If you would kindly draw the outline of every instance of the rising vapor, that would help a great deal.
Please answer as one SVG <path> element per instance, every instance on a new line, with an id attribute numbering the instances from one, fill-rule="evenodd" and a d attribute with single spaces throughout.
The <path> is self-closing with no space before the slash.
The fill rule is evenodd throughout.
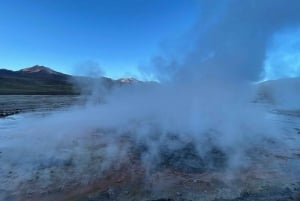
<path id="1" fill-rule="evenodd" d="M 37 182 L 43 190 L 56 183 L 61 187 L 76 180 L 80 185 L 87 184 L 105 176 L 112 169 L 121 168 L 133 158 L 138 161 L 145 172 L 145 187 L 153 173 L 163 167 L 187 173 L 220 172 L 232 179 L 242 170 L 251 166 L 258 157 L 253 157 L 253 153 L 258 154 L 261 149 L 270 151 L 275 147 L 288 146 L 280 141 L 283 136 L 280 126 L 274 122 L 268 108 L 254 102 L 256 92 L 253 83 L 260 80 L 269 43 L 276 32 L 300 26 L 300 0 L 246 0 L 242 1 L 236 0 L 219 1 L 201 0 L 199 4 L 200 12 L 198 22 L 193 29 L 198 37 L 191 41 L 193 47 L 185 52 L 180 52 L 181 61 L 172 61 L 162 65 L 156 63 L 151 67 L 158 78 L 163 78 L 166 73 L 168 78 L 156 84 L 135 85 L 115 88 L 105 94 L 94 92 L 92 99 L 100 97 L 104 100 L 100 105 L 97 101 L 81 106 L 75 106 L 65 111 L 57 112 L 39 119 L 33 117 L 26 119 L 12 130 L 5 131 L 0 135 L 8 137 L 7 143 L 1 143 L 2 156 L 0 160 L 2 165 L 0 174 L 1 180 L 0 188 L 8 192 L 24 188 L 24 184 L 38 177 Z M 67 167 L 67 171 L 54 169 L 61 166 Z M 13 179 L 7 176 L 8 172 L 14 175 Z M 99 91 L 99 86 L 93 88 Z M 51 175 L 52 170 L 56 176 Z"/>

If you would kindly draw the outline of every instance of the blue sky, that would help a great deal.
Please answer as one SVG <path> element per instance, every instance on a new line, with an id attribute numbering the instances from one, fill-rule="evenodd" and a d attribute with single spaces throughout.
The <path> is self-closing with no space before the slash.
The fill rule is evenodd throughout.
<path id="1" fill-rule="evenodd" d="M 112 78 L 127 77 L 137 77 L 145 80 L 145 74 L 139 72 L 140 66 L 148 65 L 153 57 L 161 54 L 166 44 L 172 44 L 176 47 L 176 42 L 181 41 L 190 32 L 197 26 L 200 9 L 197 0 L 2 0 L 0 7 L 0 68 L 16 70 L 38 64 L 47 66 L 59 71 L 74 74 L 88 74 L 95 71 L 94 67 L 100 67 L 104 75 Z M 275 35 L 268 50 L 262 79 L 275 79 L 283 77 L 292 77 L 300 75 L 300 30 L 289 30 Z M 91 70 L 86 67 L 93 66 Z"/>
<path id="2" fill-rule="evenodd" d="M 60 71 L 71 73 L 81 73 L 78 66 L 84 67 L 85 63 L 97 63 L 102 69 L 105 75 L 110 77 L 139 76 L 138 66 L 145 63 L 160 50 L 160 46 L 166 41 L 174 40 L 187 32 L 195 24 L 197 12 L 196 3 L 192 0 L 185 1 L 175 0 L 153 0 L 149 1 L 139 0 L 120 0 L 116 1 L 104 0 L 2 0 L 0 10 L 0 68 L 18 69 L 38 64 L 48 66 Z"/>

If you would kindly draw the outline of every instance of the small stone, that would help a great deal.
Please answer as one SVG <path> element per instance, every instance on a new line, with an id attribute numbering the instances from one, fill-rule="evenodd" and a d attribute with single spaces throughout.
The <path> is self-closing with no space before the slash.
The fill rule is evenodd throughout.
<path id="1" fill-rule="evenodd" d="M 114 195 L 114 192 L 112 188 L 109 188 L 108 191 L 108 193 L 110 197 Z"/>

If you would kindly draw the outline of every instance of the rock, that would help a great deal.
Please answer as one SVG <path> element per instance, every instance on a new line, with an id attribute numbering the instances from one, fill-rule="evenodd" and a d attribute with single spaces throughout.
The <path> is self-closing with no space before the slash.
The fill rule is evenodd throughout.
<path id="1" fill-rule="evenodd" d="M 180 149 L 174 150 L 161 149 L 162 160 L 160 165 L 165 166 L 163 167 L 171 168 L 178 171 L 189 173 L 201 173 L 205 171 L 206 167 L 205 163 L 202 159 L 198 154 L 195 148 L 192 144 L 189 144 L 184 147 Z"/>
<path id="2" fill-rule="evenodd" d="M 16 110 L 4 111 L 0 111 L 0 118 L 5 118 L 5 117 L 17 114 L 21 112 L 19 109 L 14 109 Z"/>
<path id="3" fill-rule="evenodd" d="M 227 158 L 226 154 L 216 147 L 212 147 L 210 151 L 209 151 L 202 157 L 197 151 L 195 147 L 191 142 L 185 146 L 179 149 L 173 150 L 163 147 L 160 152 L 161 156 L 161 162 L 160 164 L 162 167 L 171 168 L 175 170 L 187 173 L 202 173 L 209 170 L 217 171 L 225 169 L 227 162 L 228 158 Z"/>

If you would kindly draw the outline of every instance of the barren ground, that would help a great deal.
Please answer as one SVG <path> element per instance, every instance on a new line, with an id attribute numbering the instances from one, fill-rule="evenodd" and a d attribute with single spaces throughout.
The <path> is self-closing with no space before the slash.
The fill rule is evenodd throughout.
<path id="1" fill-rule="evenodd" d="M 29 176 L 24 178 L 13 168 L 9 170 L 3 168 L 5 163 L 5 155 L 9 154 L 3 145 L 5 140 L 11 140 L 5 136 L 0 136 L 0 181 L 0 200 L 45 201 L 90 201 L 123 200 L 142 201 L 150 200 L 163 201 L 196 201 L 200 200 L 207 201 L 261 201 L 265 200 L 276 201 L 295 201 L 300 200 L 300 113 L 296 111 L 277 111 L 270 114 L 274 122 L 279 124 L 286 137 L 281 141 L 291 146 L 279 146 L 274 143 L 274 149 L 266 150 L 262 146 L 248 151 L 250 164 L 234 171 L 221 168 L 198 167 L 201 162 L 188 147 L 180 153 L 165 154 L 165 161 L 150 169 L 146 169 L 139 156 L 141 149 L 132 143 L 130 138 L 123 138 L 117 142 L 121 146 L 129 147 L 128 152 L 124 158 L 121 157 L 122 163 L 117 162 L 106 169 L 102 168 L 103 159 L 101 150 L 105 150 L 106 144 L 101 143 L 102 130 L 96 133 L 88 134 L 84 140 L 88 145 L 83 154 L 67 160 L 45 159 L 38 168 L 33 169 Z M 37 111 L 39 107 L 43 109 L 39 104 L 44 102 L 45 96 L 35 97 L 35 103 L 31 101 L 32 97 L 11 96 L 11 100 L 7 97 L 0 97 L 1 107 L 6 107 L 11 109 L 28 108 L 28 104 L 37 104 L 29 106 Z M 0 119 L 0 129 L 8 129 L 12 122 L 17 121 L 22 114 L 18 114 Z M 53 104 L 64 107 L 72 103 L 73 98 L 54 99 L 61 101 L 52 104 L 49 110 L 54 109 Z M 222 166 L 223 155 L 216 150 L 211 152 L 216 158 L 217 166 Z M 77 167 L 78 163 L 82 165 L 78 171 Z"/>

